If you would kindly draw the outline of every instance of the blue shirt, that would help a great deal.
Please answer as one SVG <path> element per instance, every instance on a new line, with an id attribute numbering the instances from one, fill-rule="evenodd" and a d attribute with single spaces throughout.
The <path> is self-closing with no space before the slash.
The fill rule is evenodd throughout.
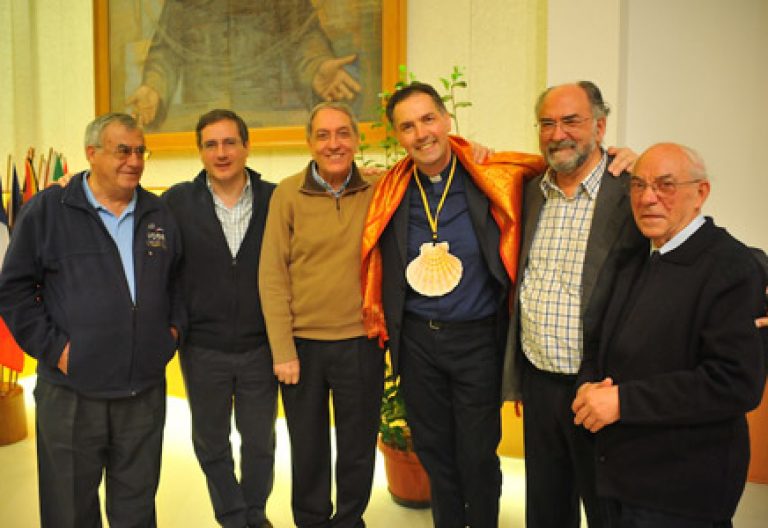
<path id="1" fill-rule="evenodd" d="M 652 250 L 658 250 L 661 255 L 669 252 L 675 249 L 681 245 L 705 224 L 705 218 L 700 212 L 689 224 L 674 236 L 660 248 L 655 248 L 651 242 Z"/>
<path id="2" fill-rule="evenodd" d="M 91 190 L 88 181 L 90 171 L 83 179 L 83 186 L 87 200 L 96 210 L 101 220 L 117 246 L 131 297 L 135 305 L 135 281 L 133 248 L 134 226 L 134 215 L 137 199 L 135 190 L 130 201 L 118 218 L 97 201 Z"/>
<path id="3" fill-rule="evenodd" d="M 353 170 L 351 167 L 345 180 L 338 190 L 335 190 L 319 173 L 317 167 L 317 163 L 313 161 L 310 165 L 311 167 L 311 173 L 314 180 L 319 185 L 335 198 L 340 198 L 343 194 L 351 179 Z"/>
<path id="4" fill-rule="evenodd" d="M 461 259 L 463 270 L 461 280 L 454 290 L 445 295 L 437 297 L 426 297 L 409 288 L 406 296 L 405 311 L 419 318 L 446 321 L 468 321 L 493 316 L 497 312 L 494 282 L 483 256 L 473 227 L 466 196 L 466 186 L 471 184 L 467 170 L 457 162 L 453 181 L 438 219 L 438 242 L 448 241 L 450 253 Z M 407 252 L 408 264 L 419 255 L 420 247 L 423 243 L 432 241 L 432 234 L 418 187 L 415 180 L 410 182 L 409 219 Z M 450 165 L 441 173 L 441 181 L 434 183 L 424 174 L 418 174 L 428 200 L 433 217 L 449 177 Z M 498 230 L 495 222 L 489 220 L 489 226 Z"/>

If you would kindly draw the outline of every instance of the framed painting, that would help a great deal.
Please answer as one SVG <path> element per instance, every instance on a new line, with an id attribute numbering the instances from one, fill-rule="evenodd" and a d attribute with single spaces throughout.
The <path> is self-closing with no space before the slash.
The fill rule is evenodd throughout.
<path id="1" fill-rule="evenodd" d="M 254 2 L 250 0 L 94 0 L 96 114 L 119 111 L 135 114 L 144 127 L 148 146 L 153 150 L 195 150 L 194 127 L 200 115 L 214 108 L 229 108 L 239 113 L 249 125 L 251 147 L 299 146 L 305 143 L 304 126 L 310 107 L 323 100 L 344 100 L 353 107 L 369 140 L 382 134 L 369 123 L 376 119 L 377 95 L 384 89 L 391 90 L 398 78 L 398 66 L 405 63 L 406 0 L 275 0 Z"/>

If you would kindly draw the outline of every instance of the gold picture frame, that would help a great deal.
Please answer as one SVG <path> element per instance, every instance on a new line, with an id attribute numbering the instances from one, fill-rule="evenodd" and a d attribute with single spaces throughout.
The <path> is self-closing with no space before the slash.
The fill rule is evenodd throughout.
<path id="1" fill-rule="evenodd" d="M 366 94 L 369 100 L 383 90 L 391 90 L 399 78 L 398 66 L 406 62 L 406 0 L 380 0 L 381 10 L 381 86 L 363 88 L 376 92 Z M 110 36 L 110 2 L 106 0 L 93 0 L 94 30 L 95 98 L 97 115 L 112 111 L 124 111 L 124 108 L 112 108 L 112 86 L 114 82 L 114 74 L 111 67 Z M 297 147 L 305 145 L 305 135 L 303 126 L 268 126 L 249 129 L 251 148 Z M 145 136 L 148 147 L 154 151 L 196 151 L 195 136 L 191 126 L 180 132 L 152 132 L 148 130 Z M 384 136 L 381 128 L 371 128 L 371 121 L 362 121 L 361 132 L 365 133 L 368 141 L 375 141 Z M 372 0 L 345 0 L 354 3 L 370 6 Z M 315 6 L 322 3 L 337 0 L 312 0 Z"/>

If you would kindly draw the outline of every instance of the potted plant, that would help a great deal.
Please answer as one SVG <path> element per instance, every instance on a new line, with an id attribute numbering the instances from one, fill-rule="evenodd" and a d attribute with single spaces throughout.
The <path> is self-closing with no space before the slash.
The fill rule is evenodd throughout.
<path id="1" fill-rule="evenodd" d="M 394 375 L 388 363 L 381 408 L 378 446 L 384 458 L 389 491 L 396 504 L 412 508 L 427 508 L 430 504 L 430 487 L 428 477 L 413 448 L 410 431 L 406 421 L 406 409 L 400 390 L 398 377 Z"/>

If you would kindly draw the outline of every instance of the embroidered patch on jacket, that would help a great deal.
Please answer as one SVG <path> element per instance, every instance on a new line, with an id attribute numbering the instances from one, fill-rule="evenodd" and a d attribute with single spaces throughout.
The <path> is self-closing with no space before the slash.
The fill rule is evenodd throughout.
<path id="1" fill-rule="evenodd" d="M 163 228 L 153 223 L 149 223 L 147 227 L 147 247 L 157 249 L 159 248 L 166 249 L 166 240 L 165 233 Z"/>

